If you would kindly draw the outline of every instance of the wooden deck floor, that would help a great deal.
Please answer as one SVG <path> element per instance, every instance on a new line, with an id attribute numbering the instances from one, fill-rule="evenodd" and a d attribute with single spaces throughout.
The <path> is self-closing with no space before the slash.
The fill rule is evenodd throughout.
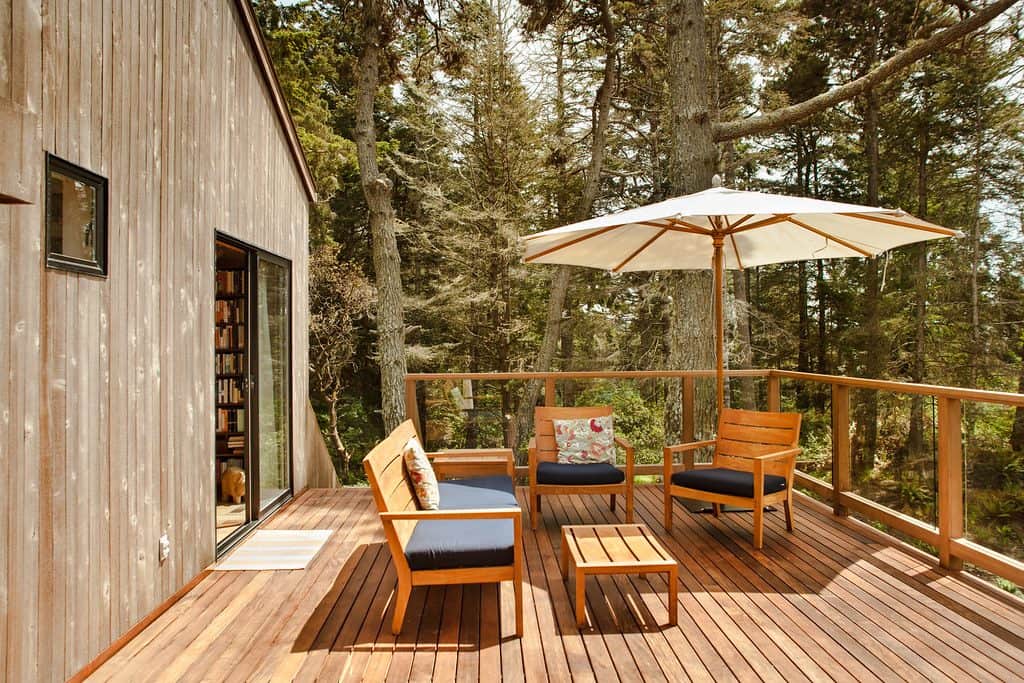
<path id="1" fill-rule="evenodd" d="M 271 520 L 269 528 L 336 528 L 323 553 L 303 572 L 214 572 L 97 671 L 90 680 L 146 681 L 323 680 L 569 680 L 847 680 L 1024 680 L 1024 603 L 974 582 L 940 570 L 920 556 L 855 523 L 834 518 L 824 507 L 804 501 L 797 506 L 796 534 L 785 534 L 780 514 L 768 514 L 764 552 L 750 549 L 749 514 L 729 514 L 720 520 L 679 510 L 671 537 L 661 525 L 661 488 L 639 487 L 636 510 L 680 562 L 679 627 L 666 629 L 665 577 L 599 577 L 586 587 L 591 626 L 577 630 L 568 587 L 560 578 L 557 562 L 560 524 L 615 521 L 605 499 L 574 497 L 545 499 L 544 527 L 526 536 L 525 638 L 514 639 L 509 585 L 415 588 L 404 632 L 395 639 L 387 627 L 395 576 L 368 490 L 309 491 Z"/>

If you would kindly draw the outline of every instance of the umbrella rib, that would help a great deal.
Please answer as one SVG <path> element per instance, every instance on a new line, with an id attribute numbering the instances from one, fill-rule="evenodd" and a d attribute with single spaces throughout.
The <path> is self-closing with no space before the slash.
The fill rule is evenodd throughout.
<path id="1" fill-rule="evenodd" d="M 861 213 L 845 213 L 840 215 L 847 216 L 916 230 L 948 236 L 957 236 L 958 231 L 936 226 L 926 226 L 918 225 L 890 218 Z"/>
<path id="2" fill-rule="evenodd" d="M 740 226 L 756 214 L 747 214 L 734 223 L 728 226 L 730 230 L 734 230 Z M 728 225 L 728 219 L 727 222 Z"/>
<path id="3" fill-rule="evenodd" d="M 870 258 L 874 256 L 872 253 L 847 241 L 824 232 L 805 223 L 795 218 L 789 217 L 788 222 L 811 232 L 827 240 L 831 240 L 847 248 L 860 254 L 865 257 Z"/>
<path id="4" fill-rule="evenodd" d="M 639 254 L 646 249 L 655 241 L 669 231 L 669 228 L 663 227 L 659 232 L 646 241 L 638 248 L 630 254 L 627 258 L 612 269 L 612 272 L 618 273 L 627 264 Z"/>
<path id="5" fill-rule="evenodd" d="M 695 233 L 705 235 L 711 235 L 713 231 L 707 229 L 677 218 L 666 218 L 666 220 L 673 224 L 684 227 Z"/>
<path id="6" fill-rule="evenodd" d="M 524 258 L 524 262 L 530 262 L 554 252 L 586 240 L 600 235 L 623 226 L 621 225 L 613 225 L 595 231 L 544 250 L 538 253 Z"/>
<path id="7" fill-rule="evenodd" d="M 783 222 L 789 219 L 792 214 L 776 214 L 772 216 L 739 228 L 734 227 L 728 231 L 732 234 L 743 232 Z"/>
<path id="8" fill-rule="evenodd" d="M 738 249 L 738 246 L 735 240 L 734 235 L 730 234 L 729 236 L 737 263 L 738 266 L 741 271 L 745 269 L 744 268 Z"/>

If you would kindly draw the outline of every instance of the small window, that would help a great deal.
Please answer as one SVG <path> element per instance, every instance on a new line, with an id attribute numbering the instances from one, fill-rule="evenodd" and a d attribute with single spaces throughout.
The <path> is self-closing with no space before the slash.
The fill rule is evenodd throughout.
<path id="1" fill-rule="evenodd" d="M 108 195 L 107 180 L 85 169 L 48 154 L 47 159 L 46 228 L 46 265 L 52 268 L 102 276 L 107 275 L 107 207 Z"/>

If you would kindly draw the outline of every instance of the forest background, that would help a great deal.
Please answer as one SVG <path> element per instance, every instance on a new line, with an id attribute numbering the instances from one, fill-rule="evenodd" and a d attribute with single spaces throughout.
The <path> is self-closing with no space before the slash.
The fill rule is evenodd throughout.
<path id="1" fill-rule="evenodd" d="M 360 480 L 359 459 L 405 411 L 399 388 L 403 372 L 695 369 L 714 367 L 708 273 L 610 273 L 521 264 L 520 236 L 706 187 L 715 172 L 731 187 L 894 207 L 963 232 L 965 237 L 899 248 L 875 260 L 847 259 L 748 268 L 728 276 L 728 364 L 1024 392 L 1024 15 L 1011 0 L 980 27 L 930 49 L 908 67 L 884 74 L 885 65 L 999 4 L 948 0 L 670 0 L 649 3 L 613 0 L 253 1 L 320 192 L 311 216 L 311 382 L 314 404 L 343 482 Z M 928 522 L 935 516 L 935 407 L 932 400 L 871 391 L 853 391 L 854 491 Z M 1024 410 L 967 402 L 964 417 L 968 537 L 1024 559 Z M 419 398 L 429 447 L 523 446 L 540 388 L 527 382 L 421 384 Z M 618 428 L 638 445 L 641 459 L 654 463 L 679 433 L 679 392 L 670 380 L 560 382 L 560 404 L 613 403 Z M 803 471 L 830 478 L 831 444 L 828 386 L 786 381 L 783 407 L 804 412 Z M 764 386 L 751 380 L 730 383 L 733 404 L 764 407 Z M 698 385 L 698 432 L 712 429 L 712 384 Z"/>

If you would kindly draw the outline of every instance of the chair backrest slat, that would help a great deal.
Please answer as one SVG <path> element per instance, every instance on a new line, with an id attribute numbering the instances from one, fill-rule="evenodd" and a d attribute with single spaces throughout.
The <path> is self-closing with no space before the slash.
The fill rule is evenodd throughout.
<path id="1" fill-rule="evenodd" d="M 796 447 L 799 442 L 801 415 L 797 413 L 771 413 L 725 408 L 719 420 L 718 441 L 714 458 L 714 466 L 750 471 L 753 463 L 747 457 L 767 454 Z M 788 476 L 789 470 L 785 463 L 770 462 L 765 464 L 764 473 Z"/>
<path id="2" fill-rule="evenodd" d="M 402 453 L 410 438 L 417 436 L 413 423 L 408 419 L 373 448 L 363 461 L 363 467 L 367 474 L 377 507 L 379 512 L 399 512 L 413 510 L 418 507 L 413 489 L 406 475 Z M 416 521 L 395 521 L 394 525 L 400 544 L 404 547 L 415 526 Z"/>
<path id="3" fill-rule="evenodd" d="M 538 461 L 557 461 L 558 448 L 554 432 L 553 419 L 581 419 L 608 416 L 613 414 L 612 406 L 557 407 L 544 406 L 535 408 L 535 431 Z"/>

